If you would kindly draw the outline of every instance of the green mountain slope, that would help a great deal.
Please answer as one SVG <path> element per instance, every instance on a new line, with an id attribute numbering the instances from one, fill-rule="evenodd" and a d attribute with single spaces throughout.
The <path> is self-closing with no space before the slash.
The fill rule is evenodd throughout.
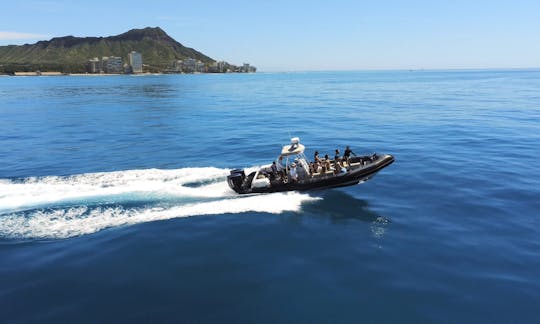
<path id="1" fill-rule="evenodd" d="M 120 35 L 107 37 L 78 37 L 70 36 L 54 38 L 48 41 L 40 41 L 34 44 L 0 46 L 0 64 L 4 65 L 35 66 L 47 66 L 51 67 L 61 66 L 63 70 L 72 70 L 76 67 L 81 67 L 90 59 L 94 57 L 113 56 L 120 56 L 126 61 L 129 52 L 136 51 L 142 53 L 144 64 L 162 67 L 171 64 L 174 60 L 183 59 L 190 57 L 206 63 L 214 62 L 213 59 L 193 49 L 184 46 L 169 36 L 159 27 L 152 28 L 148 27 L 143 29 L 133 29 Z"/>

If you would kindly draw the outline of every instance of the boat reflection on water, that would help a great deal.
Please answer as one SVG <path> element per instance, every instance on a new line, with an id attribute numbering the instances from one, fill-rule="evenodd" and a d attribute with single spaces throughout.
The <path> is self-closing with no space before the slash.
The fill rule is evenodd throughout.
<path id="1" fill-rule="evenodd" d="M 323 198 L 314 202 L 304 205 L 302 209 L 304 213 L 327 218 L 333 224 L 337 225 L 350 223 L 352 221 L 359 221 L 369 223 L 374 237 L 382 239 L 386 232 L 386 227 L 391 223 L 390 219 L 369 208 L 368 201 L 356 198 L 344 191 L 340 190 L 329 190 L 327 191 L 316 191 L 314 195 Z"/>

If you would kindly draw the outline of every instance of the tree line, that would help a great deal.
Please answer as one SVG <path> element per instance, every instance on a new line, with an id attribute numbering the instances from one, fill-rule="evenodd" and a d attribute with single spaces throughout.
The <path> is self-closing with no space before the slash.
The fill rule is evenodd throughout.
<path id="1" fill-rule="evenodd" d="M 12 75 L 16 72 L 35 72 L 39 71 L 44 72 L 50 72 L 73 73 L 86 73 L 86 65 L 77 63 L 65 63 L 61 64 L 57 63 L 0 63 L 0 74 L 5 74 Z"/>

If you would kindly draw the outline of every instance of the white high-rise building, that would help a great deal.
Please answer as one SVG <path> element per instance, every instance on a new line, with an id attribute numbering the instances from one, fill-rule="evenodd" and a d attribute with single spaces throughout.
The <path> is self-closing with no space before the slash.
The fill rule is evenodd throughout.
<path id="1" fill-rule="evenodd" d="M 141 73 L 143 72 L 142 65 L 142 57 L 141 53 L 140 53 L 133 51 L 132 52 L 128 54 L 129 63 L 130 67 L 131 65 L 132 73 Z"/>

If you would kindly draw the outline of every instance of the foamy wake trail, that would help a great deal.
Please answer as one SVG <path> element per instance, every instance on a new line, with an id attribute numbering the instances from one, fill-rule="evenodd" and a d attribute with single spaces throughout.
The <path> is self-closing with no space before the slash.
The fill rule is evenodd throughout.
<path id="1" fill-rule="evenodd" d="M 251 196 L 239 196 L 229 189 L 226 182 L 227 169 L 209 168 L 185 168 L 174 170 L 135 170 L 101 173 L 84 174 L 65 177 L 53 177 L 31 178 L 19 180 L 0 180 L 0 236 L 15 238 L 64 238 L 97 232 L 106 228 L 188 216 L 251 212 L 280 213 L 286 211 L 299 211 L 303 202 L 318 199 L 296 192 Z"/>
<path id="2" fill-rule="evenodd" d="M 233 194 L 228 187 L 225 181 L 229 169 L 207 168 L 187 168 L 172 170 L 161 170 L 157 169 L 137 170 L 84 174 L 62 177 L 53 176 L 36 178 L 28 178 L 17 181 L 0 181 L 0 212 L 25 207 L 40 206 L 55 203 L 80 201 L 86 203 L 106 197 L 116 196 L 113 201 L 129 200 L 132 195 L 137 197 L 146 196 L 155 197 L 156 195 L 174 197 L 220 197 Z M 190 183 L 216 182 L 223 180 L 222 182 L 204 186 L 204 190 L 184 186 Z"/>

